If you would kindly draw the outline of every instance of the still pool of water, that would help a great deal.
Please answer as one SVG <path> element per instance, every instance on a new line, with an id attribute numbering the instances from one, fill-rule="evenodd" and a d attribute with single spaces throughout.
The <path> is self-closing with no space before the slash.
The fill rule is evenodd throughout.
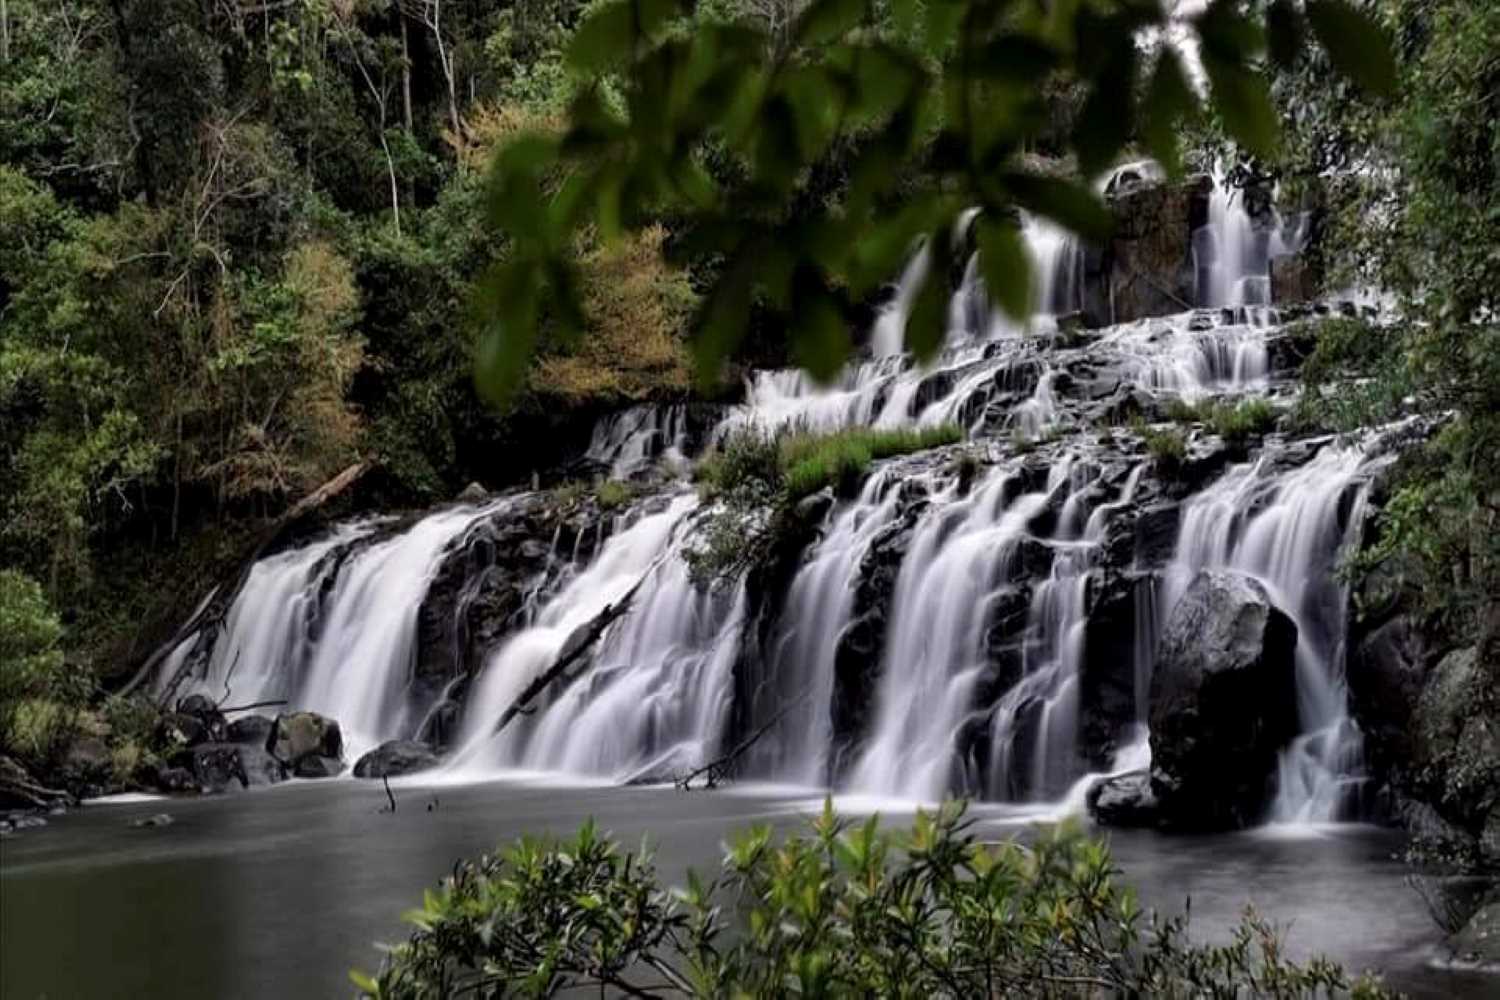
<path id="1" fill-rule="evenodd" d="M 350 995 L 347 970 L 377 966 L 376 943 L 405 935 L 398 916 L 459 859 L 526 833 L 569 833 L 591 815 L 629 846 L 649 835 L 664 879 L 680 881 L 687 867 L 715 867 L 726 832 L 759 821 L 790 827 L 819 808 L 817 797 L 779 788 L 683 793 L 668 789 L 544 785 L 519 781 L 449 787 L 396 784 L 397 812 L 382 812 L 385 794 L 379 786 L 347 780 L 324 783 L 295 782 L 262 792 L 202 799 L 90 805 L 0 843 L 0 995 L 6 998 L 175 997 L 325 997 Z M 1177 912 L 1189 896 L 1195 937 L 1222 937 L 1248 903 L 1285 929 L 1289 949 L 1300 958 L 1320 951 L 1355 968 L 1380 968 L 1391 984 L 1416 996 L 1496 996 L 1500 980 L 1445 970 L 1435 963 L 1439 935 L 1393 857 L 1400 844 L 1387 832 L 1351 827 L 1282 836 L 1265 833 L 1186 838 L 1115 832 L 1111 836 L 1117 861 L 1148 905 Z M 985 807 L 976 811 L 984 837 L 1024 834 L 1017 815 Z M 170 827 L 137 829 L 130 822 L 162 811 L 175 817 Z"/>

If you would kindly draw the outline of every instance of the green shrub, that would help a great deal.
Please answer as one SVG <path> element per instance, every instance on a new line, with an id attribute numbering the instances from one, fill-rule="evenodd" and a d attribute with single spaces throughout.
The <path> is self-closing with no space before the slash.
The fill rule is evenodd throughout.
<path id="1" fill-rule="evenodd" d="M 962 431 L 952 424 L 920 429 L 851 428 L 829 433 L 784 430 L 774 434 L 753 426 L 733 432 L 715 453 L 699 464 L 696 475 L 703 497 L 716 503 L 699 517 L 694 544 L 683 552 L 693 577 L 701 584 L 732 579 L 759 562 L 782 540 L 795 537 L 801 526 L 792 512 L 797 502 L 830 486 L 846 496 L 856 490 L 874 461 L 955 443 L 963 438 Z"/>
<path id="2" fill-rule="evenodd" d="M 406 942 L 391 949 L 378 975 L 350 974 L 365 995 L 392 998 L 551 995 L 589 987 L 637 996 L 742 997 L 1217 996 L 1388 995 L 1370 979 L 1351 981 L 1338 966 L 1319 958 L 1302 967 L 1285 960 L 1275 931 L 1249 912 L 1227 946 L 1194 945 L 1186 937 L 1185 921 L 1142 914 L 1130 889 L 1121 887 L 1107 847 L 1067 826 L 1042 833 L 1032 845 L 980 842 L 971 833 L 962 805 L 947 805 L 935 814 L 918 813 L 910 832 L 885 832 L 874 817 L 856 826 L 825 807 L 807 834 L 774 841 L 769 827 L 756 827 L 732 840 L 718 876 L 707 881 L 690 872 L 684 889 L 663 887 L 649 852 L 628 854 L 588 823 L 567 843 L 524 839 L 502 853 L 462 864 L 406 918 L 417 928 Z"/>
<path id="3" fill-rule="evenodd" d="M 595 498 L 598 505 L 602 510 L 612 511 L 628 504 L 636 496 L 636 490 L 630 484 L 616 480 L 606 480 L 598 485 L 595 491 Z"/>
<path id="4" fill-rule="evenodd" d="M 62 629 L 39 584 L 17 571 L 0 570 L 0 745 L 34 761 L 45 760 L 64 737 L 71 718 L 69 704 L 82 692 L 75 692 L 67 674 L 60 648 Z"/>
<path id="5" fill-rule="evenodd" d="M 1278 414 L 1274 406 L 1262 397 L 1244 400 L 1233 406 L 1223 403 L 1215 405 L 1207 417 L 1207 423 L 1212 431 L 1230 444 L 1241 444 L 1253 437 L 1260 437 L 1274 429 Z"/>
<path id="6" fill-rule="evenodd" d="M 1161 471 L 1167 474 L 1175 474 L 1181 467 L 1186 457 L 1186 439 L 1182 432 L 1175 428 L 1160 428 L 1151 426 L 1138 419 L 1134 424 L 1133 429 L 1142 439 L 1148 453 Z"/>
<path id="7" fill-rule="evenodd" d="M 1212 432 L 1231 444 L 1242 444 L 1251 438 L 1261 436 L 1274 429 L 1278 416 L 1276 408 L 1266 399 L 1254 398 L 1234 403 L 1214 401 L 1194 405 L 1180 398 L 1169 402 L 1165 411 L 1168 419 L 1180 423 L 1202 423 Z"/>

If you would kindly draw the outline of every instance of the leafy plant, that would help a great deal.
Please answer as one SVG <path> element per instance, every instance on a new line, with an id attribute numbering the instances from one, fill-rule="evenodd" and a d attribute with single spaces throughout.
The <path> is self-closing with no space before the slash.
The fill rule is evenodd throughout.
<path id="1" fill-rule="evenodd" d="M 795 539 L 808 525 L 800 522 L 796 508 L 799 501 L 830 487 L 845 495 L 852 494 L 867 475 L 871 462 L 956 443 L 962 439 L 962 431 L 953 424 L 916 429 L 881 429 L 858 427 L 823 433 L 786 429 L 771 435 L 755 425 L 735 431 L 715 453 L 700 463 L 697 473 L 702 493 L 715 504 L 699 517 L 694 544 L 684 554 L 693 577 L 701 583 L 729 580 L 764 560 L 781 541 Z"/>
<path id="2" fill-rule="evenodd" d="M 753 19 L 684 21 L 691 7 L 683 0 L 613 0 L 595 7 L 570 40 L 567 60 L 582 79 L 561 134 L 537 132 L 517 137 L 498 152 L 491 169 L 488 218 L 512 237 L 514 252 L 483 281 L 479 306 L 488 326 L 477 359 L 479 385 L 493 401 L 507 404 L 521 387 L 544 328 L 576 333 L 585 327 L 574 234 L 595 229 L 607 244 L 669 212 L 680 220 L 679 257 L 716 260 L 715 278 L 699 311 L 693 354 L 700 383 L 712 383 L 747 329 L 753 303 L 766 302 L 787 324 L 795 358 L 818 379 L 832 378 L 851 347 L 839 295 L 865 296 L 894 273 L 916 240 L 925 242 L 932 265 L 908 316 L 904 342 L 920 358 L 932 357 L 941 344 L 946 309 L 943 281 L 956 254 L 955 221 L 967 207 L 980 209 L 973 228 L 988 292 L 1002 308 L 1020 318 L 1031 312 L 1029 266 L 1020 235 L 1017 210 L 1045 217 L 1093 241 L 1107 234 L 1110 216 L 1088 185 L 1136 136 L 1172 173 L 1181 168 L 1175 128 L 1199 108 L 1176 47 L 1160 41 L 1163 29 L 1193 37 L 1208 80 L 1210 102 L 1232 137 L 1257 154 L 1269 154 L 1277 143 L 1276 117 L 1259 60 L 1269 35 L 1277 62 L 1291 61 L 1309 32 L 1325 45 L 1338 69 L 1378 93 L 1392 88 L 1392 58 L 1378 28 L 1347 0 L 1314 0 L 1303 9 L 1283 0 L 1264 9 L 1232 0 L 1213 0 L 1197 13 L 1181 16 L 1156 3 L 1115 0 L 1057 6 L 1008 0 L 893 0 L 811 0 L 784 27 Z M 1076 81 L 1085 93 L 1068 143 L 1083 176 L 1070 181 L 1030 168 L 1022 155 L 1048 132 L 1047 88 Z M 837 196 L 806 209 L 805 186 L 853 147 Z M 729 182 L 704 168 L 719 153 L 741 165 Z M 560 167 L 568 178 L 551 193 Z"/>
<path id="3" fill-rule="evenodd" d="M 629 503 L 636 496 L 636 491 L 630 484 L 616 480 L 605 480 L 599 484 L 595 491 L 595 500 L 602 510 L 611 511 L 619 508 Z"/>
<path id="4" fill-rule="evenodd" d="M 1186 457 L 1186 439 L 1180 430 L 1173 428 L 1162 428 L 1149 425 L 1142 420 L 1137 420 L 1132 428 L 1141 438 L 1149 455 L 1164 475 L 1175 475 L 1180 469 Z"/>
<path id="5" fill-rule="evenodd" d="M 350 974 L 365 996 L 391 998 L 443 997 L 458 994 L 548 996 L 579 988 L 613 989 L 631 995 L 698 997 L 807 995 L 925 997 L 1138 995 L 1295 997 L 1342 993 L 1371 998 L 1389 995 L 1371 978 L 1352 979 L 1324 958 L 1300 966 L 1286 959 L 1273 928 L 1249 913 L 1226 945 L 1197 945 L 1187 940 L 1185 920 L 1143 914 L 1129 889 L 1120 887 L 1107 847 L 1067 825 L 1039 833 L 1032 843 L 986 843 L 975 839 L 960 803 L 918 813 L 910 831 L 888 832 L 874 816 L 859 824 L 838 817 L 828 803 L 807 832 L 776 841 L 769 827 L 755 827 L 733 838 L 716 878 L 689 873 L 686 886 L 672 891 L 660 885 L 650 851 L 624 852 L 590 822 L 564 843 L 525 838 L 507 850 L 461 864 L 406 917 L 417 928 L 405 943 L 393 947 L 377 975 Z"/>

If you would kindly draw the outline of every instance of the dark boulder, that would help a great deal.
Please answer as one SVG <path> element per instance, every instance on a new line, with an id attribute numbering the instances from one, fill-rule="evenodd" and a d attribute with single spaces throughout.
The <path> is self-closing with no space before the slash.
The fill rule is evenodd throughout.
<path id="1" fill-rule="evenodd" d="M 157 743 L 169 747 L 191 747 L 209 741 L 208 728 L 194 715 L 173 712 L 164 714 L 157 723 L 155 739 Z"/>
<path id="2" fill-rule="evenodd" d="M 1434 922 L 1446 933 L 1453 934 L 1461 930 L 1480 909 L 1496 895 L 1496 883 L 1487 877 L 1471 875 L 1410 874 L 1406 878 L 1407 885 L 1421 898 Z"/>
<path id="3" fill-rule="evenodd" d="M 237 743 L 251 743 L 264 747 L 270 737 L 275 725 L 274 720 L 266 716 L 253 714 L 244 716 L 228 724 L 225 734 L 226 741 Z"/>
<path id="4" fill-rule="evenodd" d="M 1500 898 L 1495 898 L 1479 909 L 1462 928 L 1448 940 L 1448 946 L 1455 960 L 1462 963 L 1480 967 L 1489 971 L 1500 970 Z"/>
<path id="5" fill-rule="evenodd" d="M 286 767 L 259 744 L 242 744 L 236 746 L 243 772 L 251 785 L 267 785 L 282 782 L 286 777 Z"/>
<path id="6" fill-rule="evenodd" d="M 1477 842 L 1500 806 L 1500 711 L 1500 678 L 1494 677 L 1495 665 L 1484 662 L 1472 646 L 1445 655 L 1428 677 L 1409 722 L 1415 790 L 1426 802 L 1433 803 L 1446 821 L 1470 833 Z M 1486 859 L 1500 868 L 1500 857 Z"/>
<path id="7" fill-rule="evenodd" d="M 1154 826 L 1160 809 L 1152 789 L 1148 770 L 1139 770 L 1104 779 L 1093 785 L 1087 795 L 1087 804 L 1091 815 L 1102 825 L 1125 828 Z"/>
<path id="8" fill-rule="evenodd" d="M 1118 747 L 1120 735 L 1134 726 L 1145 706 L 1137 706 L 1136 677 L 1137 599 L 1149 597 L 1154 585 L 1154 577 L 1112 572 L 1098 575 L 1091 580 L 1088 615 L 1084 627 L 1084 642 L 1079 674 L 1080 752 L 1093 770 L 1107 769 Z"/>
<path id="9" fill-rule="evenodd" d="M 250 783 L 240 758 L 237 747 L 223 744 L 202 744 L 183 752 L 173 760 L 173 764 L 189 769 L 198 788 L 203 794 L 217 794 L 228 790 L 232 783 L 238 783 L 241 788 L 248 788 Z"/>
<path id="10" fill-rule="evenodd" d="M 318 756 L 339 760 L 342 756 L 342 735 L 337 721 L 312 712 L 297 712 L 278 716 L 267 739 L 266 750 L 281 763 L 295 769 L 304 758 Z"/>
<path id="11" fill-rule="evenodd" d="M 1168 618 L 1151 679 L 1149 705 L 1152 760 L 1151 786 L 1161 806 L 1163 825 L 1175 829 L 1206 830 L 1241 828 L 1259 821 L 1266 809 L 1279 752 L 1298 732 L 1295 666 L 1297 626 L 1271 602 L 1263 586 L 1248 576 L 1226 572 L 1204 571 L 1199 573 Z"/>
<path id="12" fill-rule="evenodd" d="M 1351 713 L 1363 731 L 1366 756 L 1379 773 L 1390 773 L 1411 759 L 1410 721 L 1422 691 L 1428 671 L 1430 651 L 1422 634 L 1406 616 L 1395 616 L 1360 639 L 1348 658 L 1346 675 Z"/>
<path id="13" fill-rule="evenodd" d="M 354 766 L 353 773 L 356 778 L 380 778 L 416 772 L 432 768 L 439 762 L 439 757 L 423 744 L 411 741 L 393 740 L 385 743 L 361 756 Z"/>
<path id="14" fill-rule="evenodd" d="M 177 713 L 195 718 L 202 724 L 209 740 L 218 741 L 223 740 L 227 724 L 224 716 L 215 703 L 204 694 L 194 694 L 182 699 L 177 706 Z"/>

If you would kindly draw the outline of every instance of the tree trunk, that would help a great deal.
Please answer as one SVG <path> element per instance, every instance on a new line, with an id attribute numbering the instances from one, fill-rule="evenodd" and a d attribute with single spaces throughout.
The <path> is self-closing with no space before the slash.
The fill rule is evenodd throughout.
<path id="1" fill-rule="evenodd" d="M 398 18 L 401 30 L 401 49 L 403 62 L 402 73 L 403 121 L 407 134 L 413 133 L 413 119 L 411 89 L 411 64 L 408 45 L 408 29 L 405 16 L 398 11 Z"/>
<path id="2" fill-rule="evenodd" d="M 10 35 L 8 11 L 8 0 L 0 0 L 0 62 L 9 62 L 10 40 Z"/>

